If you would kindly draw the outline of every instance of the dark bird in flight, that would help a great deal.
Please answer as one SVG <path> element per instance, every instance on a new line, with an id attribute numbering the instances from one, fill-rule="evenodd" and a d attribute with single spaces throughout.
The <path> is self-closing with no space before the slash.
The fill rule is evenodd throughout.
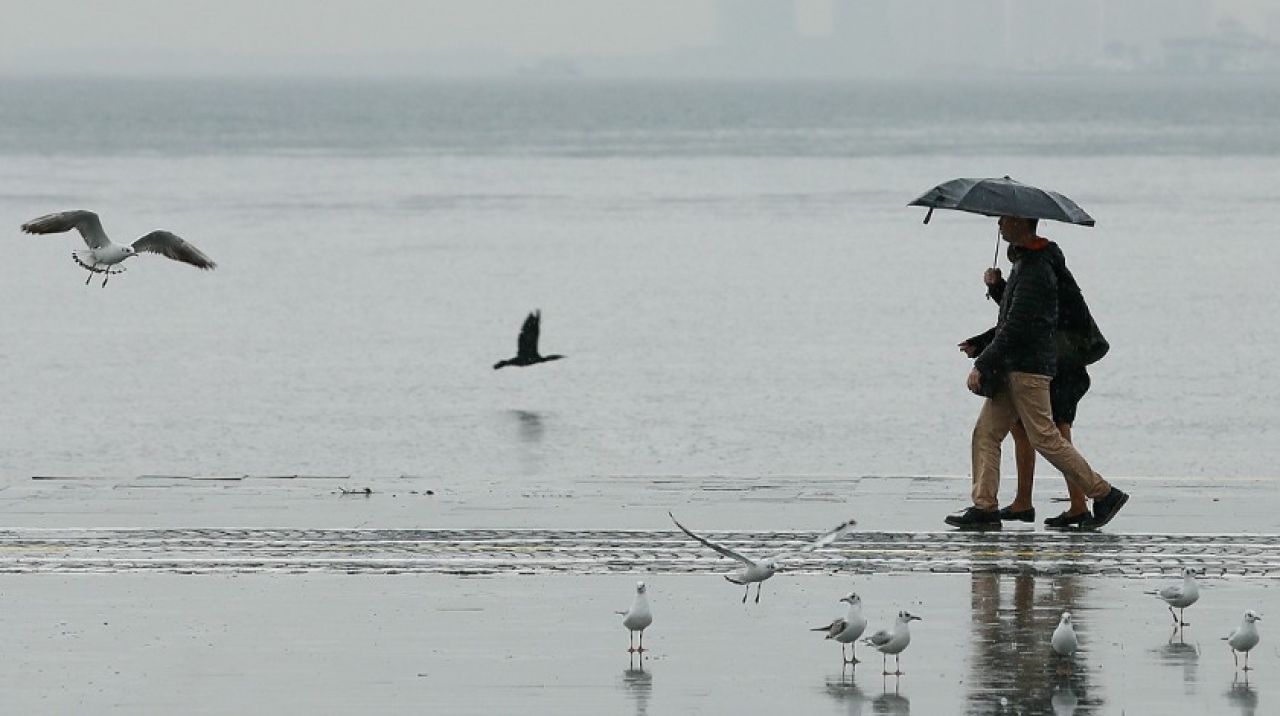
<path id="1" fill-rule="evenodd" d="M 556 354 L 545 356 L 541 356 L 538 351 L 538 344 L 540 332 L 540 322 L 541 318 L 540 309 L 528 314 L 524 322 L 518 338 L 518 346 L 516 358 L 499 361 L 492 366 L 496 370 L 508 366 L 517 366 L 522 367 L 560 359 L 566 356 Z"/>
<path id="2" fill-rule="evenodd" d="M 115 244 L 107 237 L 97 214 L 86 210 L 75 210 L 46 215 L 23 224 L 22 231 L 33 234 L 63 233 L 74 229 L 80 233 L 88 248 L 74 251 L 71 256 L 75 262 L 91 273 L 84 284 L 89 284 L 95 273 L 104 274 L 102 286 L 106 285 L 111 275 L 124 271 L 118 264 L 143 252 L 155 253 L 209 271 L 217 265 L 197 248 L 171 232 L 158 230 L 141 237 L 130 245 Z"/>

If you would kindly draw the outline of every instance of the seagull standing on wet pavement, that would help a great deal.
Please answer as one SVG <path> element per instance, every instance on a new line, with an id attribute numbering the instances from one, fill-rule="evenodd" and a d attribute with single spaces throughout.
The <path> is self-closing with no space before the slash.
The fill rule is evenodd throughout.
<path id="1" fill-rule="evenodd" d="M 1069 659 L 1078 649 L 1078 640 L 1072 622 L 1072 618 L 1070 612 L 1064 612 L 1061 616 L 1060 620 L 1051 637 L 1051 649 L 1060 656 Z M 1059 674 L 1065 674 L 1070 672 L 1070 661 L 1059 663 Z"/>
<path id="2" fill-rule="evenodd" d="M 628 612 L 617 612 L 625 616 L 622 621 L 624 627 L 628 629 L 631 642 L 628 652 L 644 652 L 643 643 L 643 634 L 645 629 L 652 624 L 653 618 L 646 596 L 647 589 L 644 581 L 636 583 L 636 592 L 634 600 Z M 640 644 L 637 649 L 634 642 L 636 632 L 640 633 Z"/>
<path id="3" fill-rule="evenodd" d="M 566 356 L 556 354 L 545 356 L 540 355 L 538 347 L 541 315 L 539 310 L 535 310 L 526 317 L 519 335 L 517 354 L 515 358 L 499 361 L 492 366 L 496 370 L 508 366 L 523 367 L 561 359 Z"/>
<path id="4" fill-rule="evenodd" d="M 1051 637 L 1051 644 L 1053 651 L 1062 656 L 1069 657 L 1073 655 L 1078 647 L 1078 640 L 1072 624 L 1072 618 L 1070 612 L 1064 612 L 1061 616 L 1060 620 Z"/>
<path id="5" fill-rule="evenodd" d="M 723 546 L 714 543 L 692 532 L 677 521 L 670 511 L 669 516 L 680 530 L 700 543 L 722 555 L 742 563 L 744 567 L 729 575 L 725 575 L 725 579 L 735 584 L 744 585 L 747 589 L 741 602 L 745 603 L 750 591 L 750 584 L 755 583 L 757 587 L 755 602 L 759 603 L 761 584 L 780 570 L 782 566 L 780 560 L 786 553 L 757 562 Z M 856 520 L 850 519 L 822 535 L 812 542 L 795 549 L 795 553 L 809 552 L 830 545 L 856 524 Z"/>
<path id="6" fill-rule="evenodd" d="M 1252 609 L 1245 612 L 1240 626 L 1230 632 L 1224 639 L 1232 651 L 1234 663 L 1239 668 L 1238 652 L 1243 652 L 1245 656 L 1244 671 L 1252 670 L 1248 663 L 1249 653 L 1260 641 L 1260 637 L 1256 624 L 1262 617 Z"/>
<path id="7" fill-rule="evenodd" d="M 1156 591 L 1145 592 L 1159 598 L 1167 603 L 1176 628 L 1190 625 L 1183 620 L 1183 611 L 1198 601 L 1199 595 L 1198 585 L 1195 579 L 1196 570 L 1189 567 L 1182 569 L 1183 581 L 1182 585 L 1171 585 Z M 1173 608 L 1179 608 L 1179 613 L 1174 615 Z"/>
<path id="8" fill-rule="evenodd" d="M 904 675 L 900 668 L 900 655 L 909 645 L 911 639 L 908 622 L 922 619 L 904 610 L 899 612 L 892 631 L 881 629 L 863 641 L 874 647 L 882 653 L 882 659 L 883 675 L 892 675 L 899 676 Z M 891 673 L 887 671 L 887 655 L 895 655 L 895 671 Z"/>
<path id="9" fill-rule="evenodd" d="M 171 232 L 159 230 L 148 233 L 129 245 L 114 244 L 106 235 L 97 214 L 86 210 L 75 210 L 45 215 L 22 225 L 21 229 L 26 233 L 37 234 L 61 233 L 76 229 L 82 236 L 88 248 L 73 251 L 72 259 L 91 273 L 84 284 L 89 285 L 94 273 L 104 274 L 102 286 L 106 285 L 111 274 L 124 272 L 122 268 L 111 268 L 142 252 L 157 253 L 173 260 L 183 262 L 204 270 L 216 269 L 216 264 L 197 248 Z"/>
<path id="10" fill-rule="evenodd" d="M 860 596 L 852 592 L 839 600 L 848 603 L 848 610 L 845 617 L 836 619 L 827 626 L 814 628 L 810 630 L 826 632 L 826 639 L 833 639 L 841 644 L 844 663 L 858 663 L 856 656 L 856 641 L 864 632 L 868 623 L 862 613 Z M 849 644 L 854 644 L 854 652 L 851 658 L 845 656 L 845 646 Z"/>

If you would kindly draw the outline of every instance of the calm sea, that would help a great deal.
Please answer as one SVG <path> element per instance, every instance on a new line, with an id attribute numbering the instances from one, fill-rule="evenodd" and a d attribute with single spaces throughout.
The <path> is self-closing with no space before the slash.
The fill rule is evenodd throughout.
<path id="1" fill-rule="evenodd" d="M 940 212 L 929 227 L 907 202 L 934 184 L 958 176 L 1009 175 L 1071 195 L 1098 219 L 1098 228 L 1043 227 L 1063 248 L 1114 350 L 1097 367 L 1076 427 L 1079 443 L 1104 475 L 1275 476 L 1274 447 L 1280 444 L 1280 327 L 1275 285 L 1280 259 L 1280 87 L 1251 80 L 1060 79 L 949 84 L 473 83 L 0 80 L 0 225 L 8 226 L 2 296 L 0 485 L 43 473 L 91 475 L 301 473 L 506 478 L 542 485 L 593 475 L 966 474 L 970 428 L 980 403 L 963 388 L 968 364 L 954 344 L 995 321 L 979 279 L 994 254 L 994 220 Z M 221 265 L 210 275 L 155 257 L 136 259 L 103 290 L 70 261 L 79 238 L 23 236 L 18 225 L 45 212 L 93 208 L 118 242 L 164 227 L 199 245 Z M 558 364 L 494 372 L 491 363 L 510 356 L 525 312 L 543 310 L 543 350 L 570 356 Z"/>

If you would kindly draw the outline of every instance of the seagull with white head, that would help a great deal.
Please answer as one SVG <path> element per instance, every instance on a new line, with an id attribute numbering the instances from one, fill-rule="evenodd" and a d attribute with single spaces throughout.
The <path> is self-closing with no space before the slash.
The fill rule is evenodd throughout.
<path id="1" fill-rule="evenodd" d="M 874 647 L 882 653 L 882 659 L 883 675 L 891 675 L 900 676 L 904 674 L 900 668 L 900 655 L 909 645 L 911 638 L 909 627 L 909 622 L 915 620 L 921 620 L 921 618 L 904 610 L 899 612 L 892 631 L 884 629 L 879 630 L 863 641 Z M 895 655 L 895 672 L 887 672 L 887 655 Z"/>
<path id="2" fill-rule="evenodd" d="M 856 657 L 856 641 L 865 631 L 868 621 L 862 613 L 861 598 L 855 593 L 851 592 L 839 600 L 848 604 L 848 609 L 844 618 L 837 618 L 825 627 L 818 627 L 810 630 L 825 632 L 827 641 L 833 639 L 842 645 L 842 658 L 846 664 L 860 662 Z M 852 657 L 845 656 L 845 645 L 853 644 L 854 652 Z"/>
<path id="3" fill-rule="evenodd" d="M 1183 580 L 1182 584 L 1167 586 L 1157 591 L 1146 591 L 1167 603 L 1176 628 L 1190 625 L 1183 620 L 1183 611 L 1198 601 L 1200 595 L 1198 585 L 1195 579 L 1198 570 L 1190 567 L 1186 567 L 1182 570 Z M 1176 606 L 1179 610 L 1179 614 L 1174 614 L 1173 610 Z"/>
<path id="4" fill-rule="evenodd" d="M 1248 663 L 1249 653 L 1260 641 L 1260 636 L 1255 622 L 1261 620 L 1262 616 L 1253 610 L 1249 610 L 1244 613 L 1241 625 L 1232 630 L 1224 639 L 1232 651 L 1234 664 L 1239 667 L 1238 653 L 1242 651 L 1245 655 L 1244 671 L 1252 670 Z"/>
<path id="5" fill-rule="evenodd" d="M 643 641 L 643 634 L 645 629 L 653 623 L 653 616 L 646 596 L 647 590 L 644 581 L 638 581 L 636 585 L 636 593 L 629 611 L 617 613 L 624 616 L 622 622 L 624 627 L 628 629 L 631 642 L 628 652 L 644 652 Z M 640 635 L 640 643 L 638 649 L 635 644 L 635 635 L 638 631 Z"/>
<path id="6" fill-rule="evenodd" d="M 762 582 L 770 578 L 783 568 L 781 560 L 788 553 L 780 554 L 761 561 L 753 560 L 739 553 L 710 541 L 692 532 L 676 520 L 670 511 L 669 516 L 680 530 L 700 543 L 722 555 L 742 563 L 744 567 L 724 577 L 728 582 L 747 586 L 742 600 L 745 604 L 752 583 L 757 584 L 756 603 L 760 601 L 760 591 Z M 810 543 L 795 548 L 792 553 L 807 553 L 832 544 L 856 524 L 856 520 L 850 519 L 825 533 Z"/>
<path id="7" fill-rule="evenodd" d="M 129 245 L 116 244 L 107 237 L 97 214 L 86 210 L 75 210 L 46 215 L 23 224 L 21 228 L 25 233 L 36 234 L 62 233 L 75 229 L 80 233 L 88 248 L 73 251 L 72 259 L 91 273 L 84 284 L 89 285 L 94 273 L 105 274 L 101 286 L 105 287 L 110 275 L 123 272 L 123 268 L 113 268 L 127 259 L 144 252 L 155 253 L 206 270 L 216 269 L 216 263 L 193 245 L 169 231 L 159 230 L 148 233 Z"/>

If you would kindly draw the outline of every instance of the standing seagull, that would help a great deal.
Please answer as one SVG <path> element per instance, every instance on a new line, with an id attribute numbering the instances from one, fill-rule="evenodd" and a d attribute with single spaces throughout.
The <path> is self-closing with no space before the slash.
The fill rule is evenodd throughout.
<path id="1" fill-rule="evenodd" d="M 846 664 L 851 663 L 855 664 L 859 662 L 856 656 L 856 641 L 865 631 L 868 622 L 862 613 L 860 596 L 852 592 L 841 598 L 840 602 L 847 602 L 849 606 L 845 617 L 836 619 L 827 626 L 814 628 L 810 630 L 826 632 L 826 640 L 834 639 L 842 645 L 842 658 Z M 853 644 L 854 652 L 851 658 L 845 656 L 845 648 L 846 644 Z"/>
<path id="2" fill-rule="evenodd" d="M 1061 616 L 1060 622 L 1053 632 L 1051 639 L 1051 646 L 1054 652 L 1063 657 L 1070 658 L 1076 651 L 1078 647 L 1078 640 L 1072 624 L 1072 618 L 1070 612 L 1064 612 Z M 1059 673 L 1064 673 L 1069 667 L 1065 664 L 1059 666 Z"/>
<path id="3" fill-rule="evenodd" d="M 631 642 L 628 653 L 644 652 L 643 643 L 643 632 L 654 620 L 646 596 L 646 584 L 642 581 L 636 583 L 636 593 L 633 603 L 627 612 L 616 612 L 624 616 L 622 622 L 624 627 L 628 629 Z M 636 648 L 634 641 L 636 631 L 640 633 L 640 646 Z"/>
<path id="4" fill-rule="evenodd" d="M 1260 636 L 1255 623 L 1263 617 L 1252 610 L 1245 611 L 1241 625 L 1230 632 L 1224 639 L 1232 651 L 1235 664 L 1239 667 L 1237 652 L 1245 652 L 1245 660 L 1244 671 L 1252 670 L 1248 664 L 1249 652 L 1260 642 Z"/>
<path id="5" fill-rule="evenodd" d="M 882 659 L 883 675 L 892 675 L 899 676 L 904 675 L 900 668 L 900 653 L 906 649 L 910 642 L 909 621 L 922 619 L 904 610 L 898 613 L 897 619 L 892 631 L 881 629 L 863 641 L 874 647 L 882 653 Z M 895 664 L 896 672 L 887 672 L 887 657 L 890 653 L 895 656 Z"/>
<path id="6" fill-rule="evenodd" d="M 111 274 L 123 272 L 123 268 L 111 268 L 140 252 L 151 252 L 207 270 L 216 269 L 216 264 L 197 248 L 171 232 L 158 230 L 145 235 L 130 245 L 115 244 L 106 235 L 97 214 L 86 210 L 75 210 L 46 215 L 23 224 L 21 228 L 25 233 L 38 234 L 62 233 L 76 228 L 89 248 L 73 251 L 72 256 L 76 263 L 91 273 L 84 285 L 89 284 L 94 273 L 104 273 L 102 287 L 106 285 Z"/>
<path id="7" fill-rule="evenodd" d="M 669 515 L 677 527 L 686 534 L 711 549 L 744 565 L 742 569 L 724 577 L 732 583 L 746 586 L 742 603 L 746 602 L 751 583 L 757 583 L 756 604 L 760 599 L 761 583 L 771 577 L 781 569 L 780 559 L 784 555 L 778 555 L 760 562 L 754 561 L 734 551 L 711 542 L 687 529 L 676 520 L 669 510 Z M 829 545 L 841 537 L 845 532 L 856 524 L 855 520 L 851 519 L 825 533 L 809 544 L 797 548 L 795 552 L 810 552 Z"/>
<path id="8" fill-rule="evenodd" d="M 515 366 L 522 367 L 560 359 L 566 356 L 556 354 L 545 356 L 541 356 L 538 351 L 538 345 L 540 333 L 540 310 L 535 310 L 527 315 L 518 338 L 518 348 L 516 357 L 512 359 L 499 361 L 492 367 L 496 370 L 508 366 Z"/>
<path id="9" fill-rule="evenodd" d="M 1182 571 L 1184 580 L 1182 584 L 1169 586 L 1159 590 L 1146 592 L 1159 598 L 1167 603 L 1176 628 L 1188 625 L 1183 619 L 1183 611 L 1198 601 L 1199 595 L 1198 585 L 1195 579 L 1196 570 L 1190 567 L 1185 567 Z M 1179 609 L 1178 615 L 1173 612 L 1174 606 Z"/>

